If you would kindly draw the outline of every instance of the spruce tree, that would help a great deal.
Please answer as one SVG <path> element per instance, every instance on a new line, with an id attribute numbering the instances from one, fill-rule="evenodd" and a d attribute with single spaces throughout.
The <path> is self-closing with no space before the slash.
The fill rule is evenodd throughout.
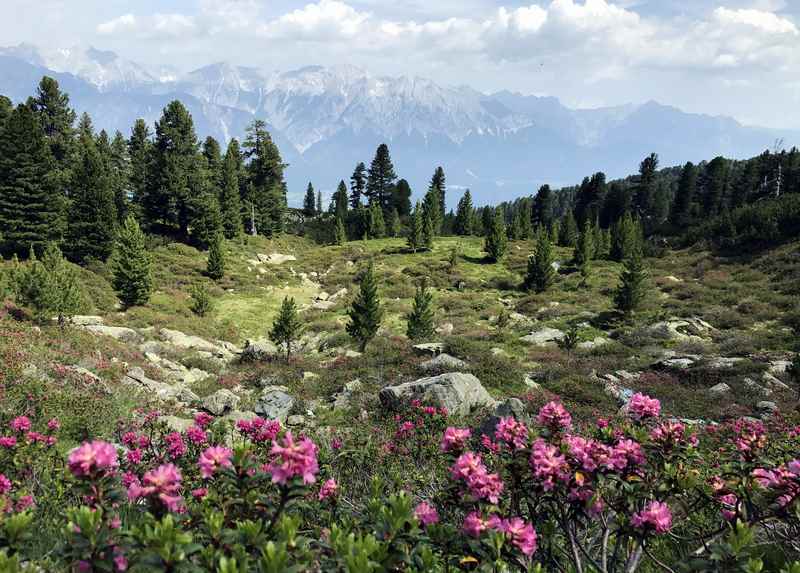
<path id="1" fill-rule="evenodd" d="M 53 175 L 57 186 L 67 185 L 70 175 L 69 171 L 74 151 L 74 126 L 76 115 L 69 105 L 69 96 L 61 90 L 57 81 L 50 77 L 44 76 L 38 85 L 36 95 L 29 100 L 34 112 L 38 114 L 54 163 L 54 170 Z"/>
<path id="2" fill-rule="evenodd" d="M 612 226 L 611 233 L 611 238 L 610 259 L 617 261 L 623 261 L 631 255 L 633 251 L 641 247 L 641 227 L 638 222 L 633 219 L 628 212 Z"/>
<path id="3" fill-rule="evenodd" d="M 384 143 L 377 148 L 375 156 L 368 171 L 366 186 L 366 193 L 369 198 L 369 205 L 377 203 L 382 210 L 385 211 L 392 207 L 391 203 L 394 184 L 397 178 L 391 159 L 388 146 Z"/>
<path id="4" fill-rule="evenodd" d="M 429 187 L 429 191 L 435 191 L 437 196 L 437 203 L 439 207 L 439 212 L 437 216 L 433 218 L 437 235 L 441 233 L 441 224 L 445 217 L 446 207 L 446 177 L 443 168 L 440 166 L 436 168 Z"/>
<path id="5" fill-rule="evenodd" d="M 525 290 L 532 290 L 538 293 L 544 292 L 552 286 L 556 278 L 556 272 L 553 266 L 553 253 L 551 243 L 546 233 L 540 232 L 538 235 L 534 253 L 529 257 L 528 262 L 527 271 L 524 283 Z"/>
<path id="6" fill-rule="evenodd" d="M 127 308 L 134 306 L 146 304 L 149 299 L 152 288 L 152 282 L 151 259 L 145 243 L 145 237 L 135 219 L 130 215 L 123 224 L 119 232 L 112 266 L 114 277 L 114 287 L 123 305 Z"/>
<path id="7" fill-rule="evenodd" d="M 309 181 L 303 203 L 303 213 L 306 217 L 311 218 L 316 216 L 316 195 L 313 186 Z"/>
<path id="8" fill-rule="evenodd" d="M 218 234 L 222 234 L 223 230 L 221 209 L 216 195 L 209 190 L 205 190 L 198 195 L 193 197 L 188 205 L 191 223 L 190 232 L 190 237 L 192 241 L 198 248 L 207 249 Z M 202 188 L 202 183 L 197 185 Z"/>
<path id="9" fill-rule="evenodd" d="M 214 305 L 210 294 L 205 284 L 201 283 L 192 287 L 190 295 L 191 299 L 190 306 L 190 310 L 195 314 L 201 317 L 204 317 L 212 311 Z"/>
<path id="10" fill-rule="evenodd" d="M 77 273 L 64 258 L 61 252 L 53 242 L 46 246 L 41 261 L 36 259 L 35 254 L 31 253 L 30 262 L 17 273 L 16 279 L 17 302 L 32 309 L 35 321 L 43 323 L 56 316 L 60 326 L 64 326 L 69 317 L 78 313 L 83 305 L 83 298 Z"/>
<path id="11" fill-rule="evenodd" d="M 213 137 L 209 136 L 204 140 L 202 147 L 202 154 L 206 161 L 210 188 L 216 195 L 220 194 L 223 182 L 222 180 L 223 162 L 220 145 Z"/>
<path id="12" fill-rule="evenodd" d="M 640 249 L 636 248 L 633 252 L 625 261 L 623 270 L 621 274 L 621 282 L 615 293 L 614 298 L 615 307 L 620 311 L 627 315 L 631 314 L 640 307 L 646 296 L 648 274 L 643 262 Z"/>
<path id="13" fill-rule="evenodd" d="M 393 237 L 397 237 L 399 235 L 401 228 L 400 217 L 396 208 L 393 208 L 389 213 L 386 223 L 387 232 L 387 236 Z"/>
<path id="14" fill-rule="evenodd" d="M 286 353 L 286 361 L 290 361 L 293 343 L 300 338 L 303 328 L 303 324 L 299 317 L 294 299 L 289 297 L 285 297 L 282 304 L 278 315 L 274 321 L 271 329 L 269 333 L 269 337 L 272 342 L 279 346 L 283 346 Z"/>
<path id="15" fill-rule="evenodd" d="M 211 279 L 218 281 L 223 278 L 225 271 L 225 261 L 223 237 L 218 232 L 211 241 L 209 248 L 207 260 L 207 274 Z"/>
<path id="16" fill-rule="evenodd" d="M 423 212 L 423 226 L 421 247 L 426 250 L 433 250 L 433 245 L 435 232 L 433 219 L 435 216 L 434 212 Z"/>
<path id="17" fill-rule="evenodd" d="M 383 215 L 383 211 L 377 203 L 373 203 L 369 210 L 369 229 L 368 233 L 370 238 L 382 238 L 386 232 L 386 228 Z"/>
<path id="18" fill-rule="evenodd" d="M 360 162 L 356 167 L 350 179 L 351 183 L 350 204 L 350 208 L 354 210 L 358 209 L 362 204 L 362 198 L 365 194 L 366 190 L 366 176 L 367 170 L 364 163 Z"/>
<path id="19" fill-rule="evenodd" d="M 560 226 L 559 237 L 559 244 L 564 247 L 574 247 L 577 241 L 578 234 L 578 230 L 576 221 L 571 210 L 569 210 L 563 220 Z"/>
<path id="20" fill-rule="evenodd" d="M 317 216 L 318 216 L 322 215 L 323 211 L 322 206 L 322 196 L 321 191 L 317 191 L 316 200 L 316 212 Z"/>
<path id="21" fill-rule="evenodd" d="M 127 216 L 130 207 L 129 202 L 129 193 L 131 190 L 131 177 L 127 143 L 121 132 L 117 131 L 111 144 L 108 165 L 111 193 L 113 195 L 117 220 L 115 221 L 117 225 L 121 224 Z"/>
<path id="22" fill-rule="evenodd" d="M 424 279 L 416 290 L 412 311 L 407 316 L 407 327 L 406 334 L 409 339 L 415 341 L 425 340 L 433 336 L 434 332 L 434 320 L 433 297 L 432 293 L 428 288 L 427 283 Z"/>
<path id="23" fill-rule="evenodd" d="M 549 185 L 543 185 L 538 191 L 534 201 L 531 215 L 532 217 L 532 223 L 534 227 L 539 226 L 543 226 L 548 229 L 555 219 L 554 216 L 554 200 L 551 189 Z"/>
<path id="24" fill-rule="evenodd" d="M 337 215 L 335 218 L 334 239 L 336 245 L 343 245 L 347 241 L 347 237 L 343 219 L 342 217 Z"/>
<path id="25" fill-rule="evenodd" d="M 359 293 L 351 304 L 348 314 L 350 320 L 346 328 L 348 334 L 359 343 L 360 351 L 364 351 L 368 343 L 376 335 L 383 317 L 383 313 L 378 295 L 378 288 L 372 263 L 370 263 L 361 280 Z"/>
<path id="26" fill-rule="evenodd" d="M 237 139 L 232 139 L 229 143 L 222 165 L 221 176 L 221 186 L 219 196 L 219 201 L 223 233 L 225 237 L 230 240 L 239 236 L 243 233 L 242 214 L 242 208 L 240 196 L 241 153 Z"/>
<path id="27" fill-rule="evenodd" d="M 414 254 L 423 247 L 424 218 L 421 206 L 418 201 L 414 210 L 407 240 L 408 246 Z"/>
<path id="28" fill-rule="evenodd" d="M 409 216 L 411 213 L 411 201 L 412 191 L 408 182 L 404 179 L 400 179 L 394 187 L 393 193 L 392 204 L 393 208 L 397 210 L 398 214 L 402 217 Z"/>
<path id="29" fill-rule="evenodd" d="M 244 156 L 247 161 L 246 170 L 248 180 L 245 188 L 244 205 L 246 212 L 254 211 L 256 227 L 263 235 L 274 236 L 283 232 L 287 207 L 286 195 L 287 189 L 284 177 L 284 171 L 287 166 L 283 161 L 279 151 L 266 128 L 266 123 L 261 120 L 255 120 L 247 129 L 247 137 L 244 142 Z"/>
<path id="30" fill-rule="evenodd" d="M 697 169 L 692 162 L 687 162 L 683 168 L 678 182 L 678 186 L 670 216 L 671 223 L 675 225 L 685 225 L 689 220 L 691 215 L 692 205 L 696 197 L 698 173 Z"/>
<path id="31" fill-rule="evenodd" d="M 344 181 L 340 181 L 336 191 L 332 198 L 332 213 L 343 221 L 346 220 L 348 212 L 348 194 L 347 187 Z"/>
<path id="32" fill-rule="evenodd" d="M 454 229 L 456 234 L 463 236 L 471 235 L 473 232 L 472 222 L 473 224 L 473 207 L 470 190 L 468 188 L 460 200 L 459 200 L 456 213 Z"/>
<path id="33" fill-rule="evenodd" d="M 590 268 L 590 263 L 594 253 L 594 231 L 588 220 L 584 224 L 583 229 L 578 238 L 573 255 L 573 260 L 578 267 L 584 283 L 588 279 Z"/>
<path id="34" fill-rule="evenodd" d="M 146 201 L 152 146 L 149 129 L 144 119 L 137 119 L 132 129 L 131 137 L 128 141 L 128 154 L 130 161 L 130 184 L 133 202 L 139 212 Z"/>
<path id="35" fill-rule="evenodd" d="M 499 207 L 494 210 L 494 215 L 487 233 L 485 241 L 484 249 L 487 253 L 489 260 L 496 263 L 502 260 L 506 253 L 507 247 L 507 237 L 502 207 Z"/>
<path id="36" fill-rule="evenodd" d="M 558 219 L 554 219 L 549 226 L 548 231 L 549 237 L 552 244 L 559 244 L 561 233 L 561 224 Z"/>
<path id="37" fill-rule="evenodd" d="M 430 218 L 434 234 L 439 236 L 441 229 L 443 217 L 441 206 L 441 193 L 439 189 L 435 184 L 440 184 L 437 180 L 438 169 L 425 196 L 423 202 L 424 215 L 428 218 Z"/>

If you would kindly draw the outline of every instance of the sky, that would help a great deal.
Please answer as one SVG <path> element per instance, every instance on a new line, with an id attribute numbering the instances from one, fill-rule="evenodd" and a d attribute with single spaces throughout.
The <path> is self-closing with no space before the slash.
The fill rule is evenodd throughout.
<path id="1" fill-rule="evenodd" d="M 33 11 L 30 0 L 3 0 L 5 18 L 0 21 L 0 44 L 11 45 L 25 41 L 47 49 L 84 45 L 117 52 L 120 56 L 152 66 L 170 65 L 185 71 L 220 60 L 280 72 L 307 65 L 354 64 L 376 75 L 418 75 L 449 85 L 467 85 L 487 93 L 504 90 L 557 97 L 570 107 L 598 107 L 654 100 L 692 112 L 731 116 L 746 124 L 800 129 L 800 0 L 304 0 L 38 0 Z"/>

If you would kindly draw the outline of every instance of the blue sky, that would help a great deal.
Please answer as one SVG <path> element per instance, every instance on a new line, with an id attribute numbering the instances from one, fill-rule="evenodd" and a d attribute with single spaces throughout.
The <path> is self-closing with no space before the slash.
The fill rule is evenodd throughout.
<path id="1" fill-rule="evenodd" d="M 34 11 L 29 0 L 4 0 L 4 12 L 15 16 L 0 21 L 0 35 L 5 45 L 28 41 L 48 50 L 80 44 L 117 51 L 122 57 L 152 66 L 169 65 L 185 71 L 217 60 L 280 71 L 313 64 L 355 64 L 377 75 L 411 74 L 431 77 L 445 84 L 467 84 L 486 93 L 506 89 L 532 94 L 553 95 L 573 107 L 595 107 L 654 100 L 695 112 L 730 115 L 745 123 L 800 129 L 800 0 L 302 0 L 39 0 Z"/>

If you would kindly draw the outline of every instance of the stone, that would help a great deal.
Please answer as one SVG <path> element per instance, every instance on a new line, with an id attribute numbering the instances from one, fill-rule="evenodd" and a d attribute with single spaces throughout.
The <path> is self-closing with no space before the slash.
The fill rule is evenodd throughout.
<path id="1" fill-rule="evenodd" d="M 672 275 L 671 275 L 664 277 L 664 280 L 670 282 L 676 283 L 680 283 L 684 281 L 683 280 L 679 278 Z"/>
<path id="2" fill-rule="evenodd" d="M 330 310 L 332 308 L 336 305 L 335 301 L 327 300 L 317 300 L 312 303 L 311 306 L 312 309 L 324 311 Z"/>
<path id="3" fill-rule="evenodd" d="M 159 416 L 159 421 L 163 422 L 172 431 L 182 433 L 194 425 L 194 420 L 182 418 L 175 416 Z"/>
<path id="4" fill-rule="evenodd" d="M 769 372 L 764 372 L 762 375 L 762 380 L 766 385 L 766 386 L 772 390 L 790 390 L 791 388 L 786 384 Z"/>
<path id="5" fill-rule="evenodd" d="M 174 400 L 188 404 L 199 401 L 199 397 L 193 392 L 184 386 L 180 384 L 171 385 L 151 379 L 145 375 L 144 370 L 138 367 L 134 367 L 128 371 L 121 381 L 124 384 L 136 386 L 162 400 Z"/>
<path id="6" fill-rule="evenodd" d="M 641 377 L 641 372 L 631 373 L 627 371 L 623 370 L 615 371 L 615 375 L 619 377 L 621 380 L 632 381 L 637 380 Z"/>
<path id="7" fill-rule="evenodd" d="M 525 411 L 525 407 L 522 401 L 513 397 L 497 404 L 494 410 L 481 424 L 478 431 L 479 435 L 486 435 L 494 439 L 495 429 L 501 418 L 513 417 L 519 421 L 525 422 L 529 422 L 529 417 Z"/>
<path id="8" fill-rule="evenodd" d="M 348 293 L 348 289 L 346 288 L 342 288 L 333 294 L 329 296 L 327 300 L 331 301 L 335 301 L 347 295 Z"/>
<path id="9" fill-rule="evenodd" d="M 769 401 L 761 401 L 756 404 L 756 409 L 760 414 L 770 416 L 774 414 L 779 410 L 778 406 L 775 402 Z"/>
<path id="10" fill-rule="evenodd" d="M 726 383 L 722 382 L 715 385 L 709 389 L 709 392 L 716 395 L 725 395 L 731 393 L 731 387 Z"/>
<path id="11" fill-rule="evenodd" d="M 104 324 L 104 320 L 101 316 L 87 315 L 77 315 L 70 317 L 66 322 L 71 325 L 80 327 L 102 325 Z"/>
<path id="12" fill-rule="evenodd" d="M 380 401 L 385 408 L 396 409 L 408 404 L 414 399 L 418 399 L 433 406 L 446 408 L 449 413 L 456 415 L 466 415 L 475 408 L 484 407 L 494 407 L 496 403 L 483 386 L 478 378 L 471 374 L 461 373 L 448 373 L 437 376 L 424 378 L 411 382 L 383 388 L 379 394 Z"/>
<path id="13" fill-rule="evenodd" d="M 490 349 L 490 351 L 493 356 L 500 357 L 507 357 L 509 356 L 507 352 L 503 349 L 498 347 L 494 347 Z"/>
<path id="14" fill-rule="evenodd" d="M 667 320 L 650 325 L 647 330 L 651 336 L 668 340 L 704 341 L 710 338 L 710 335 L 717 331 L 713 326 L 699 318 L 695 317 L 686 319 L 676 318 L 671 318 Z"/>
<path id="15" fill-rule="evenodd" d="M 709 368 L 718 369 L 724 369 L 731 368 L 745 359 L 738 357 L 713 357 L 709 359 L 708 364 L 707 364 Z"/>
<path id="16" fill-rule="evenodd" d="M 305 416 L 296 414 L 294 415 L 289 415 L 285 423 L 289 426 L 302 426 L 306 424 L 306 420 Z"/>
<path id="17" fill-rule="evenodd" d="M 449 336 L 453 334 L 454 330 L 454 324 L 448 322 L 436 327 L 435 332 L 442 336 Z"/>
<path id="18" fill-rule="evenodd" d="M 468 367 L 467 363 L 457 358 L 445 353 L 443 353 L 430 360 L 423 362 L 420 366 L 423 370 L 430 371 L 459 370 L 464 369 Z"/>
<path id="19" fill-rule="evenodd" d="M 136 331 L 130 328 L 124 327 L 107 326 L 100 324 L 90 324 L 79 327 L 93 334 L 110 337 L 125 342 L 133 343 L 139 341 L 141 337 Z"/>
<path id="20" fill-rule="evenodd" d="M 541 390 L 541 385 L 537 382 L 536 375 L 532 373 L 529 373 L 525 375 L 523 382 L 526 386 L 534 390 Z"/>
<path id="21" fill-rule="evenodd" d="M 345 384 L 343 390 L 333 396 L 333 410 L 344 409 L 351 407 L 354 394 L 360 392 L 362 388 L 362 384 L 360 379 L 355 379 Z"/>
<path id="22" fill-rule="evenodd" d="M 166 342 L 178 348 L 187 349 L 198 350 L 210 352 L 216 356 L 224 359 L 229 362 L 235 358 L 235 354 L 220 344 L 214 343 L 197 336 L 189 335 L 179 331 L 165 328 L 162 328 L 159 332 L 162 339 Z"/>
<path id="23" fill-rule="evenodd" d="M 294 398 L 283 390 L 271 387 L 264 389 L 254 408 L 256 414 L 264 418 L 277 420 L 285 422 L 295 403 Z"/>
<path id="24" fill-rule="evenodd" d="M 275 344 L 268 340 L 264 339 L 261 339 L 253 341 L 248 340 L 241 354 L 240 359 L 245 362 L 254 362 L 270 360 L 279 354 L 279 350 Z"/>
<path id="25" fill-rule="evenodd" d="M 444 343 L 423 343 L 421 344 L 417 344 L 412 347 L 417 354 L 424 355 L 435 356 L 444 352 L 445 347 Z"/>
<path id="26" fill-rule="evenodd" d="M 771 396 L 773 392 L 772 390 L 766 387 L 760 385 L 749 377 L 743 380 L 744 385 L 746 389 L 753 392 L 761 395 L 765 397 Z"/>
<path id="27" fill-rule="evenodd" d="M 788 360 L 777 360 L 769 363 L 768 372 L 773 375 L 783 374 L 787 372 L 792 366 L 792 361 Z"/>
<path id="28" fill-rule="evenodd" d="M 686 357 L 682 358 L 674 358 L 662 360 L 656 364 L 667 368 L 678 369 L 684 370 L 689 368 L 695 364 L 695 360 L 691 358 Z"/>
<path id="29" fill-rule="evenodd" d="M 530 334 L 520 338 L 524 342 L 540 346 L 545 346 L 556 342 L 564 338 L 565 334 L 563 331 L 548 327 L 544 328 L 530 333 Z"/>
<path id="30" fill-rule="evenodd" d="M 328 293 L 324 291 L 318 293 L 316 297 L 316 300 L 323 301 L 328 301 L 330 297 L 329 293 Z M 315 275 L 317 274 L 315 273 L 311 273 Z"/>
<path id="31" fill-rule="evenodd" d="M 229 421 L 233 422 L 235 424 L 240 421 L 248 421 L 253 419 L 257 416 L 255 412 L 234 410 L 227 413 L 223 416 L 223 419 Z"/>
<path id="32" fill-rule="evenodd" d="M 221 389 L 203 399 L 202 404 L 203 409 L 214 415 L 219 416 L 229 411 L 235 410 L 239 403 L 241 398 L 228 389 Z"/>
<path id="33" fill-rule="evenodd" d="M 264 254 L 257 254 L 257 257 L 260 262 L 272 265 L 279 265 L 288 262 L 293 261 L 297 261 L 297 258 L 293 255 L 288 255 L 277 253 L 273 253 L 268 255 Z"/>
<path id="34" fill-rule="evenodd" d="M 102 383 L 102 379 L 98 376 L 92 372 L 83 367 L 75 365 L 66 366 L 66 370 L 73 373 L 87 381 L 94 383 Z"/>
<path id="35" fill-rule="evenodd" d="M 602 337 L 597 337 L 590 341 L 586 341 L 578 343 L 577 348 L 585 350 L 590 350 L 610 343 L 609 339 Z"/>

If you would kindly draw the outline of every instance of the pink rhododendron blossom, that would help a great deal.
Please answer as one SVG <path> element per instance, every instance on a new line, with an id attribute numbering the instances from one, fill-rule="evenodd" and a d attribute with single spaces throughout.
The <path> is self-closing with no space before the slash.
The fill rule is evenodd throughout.
<path id="1" fill-rule="evenodd" d="M 517 517 L 503 521 L 501 530 L 509 537 L 513 545 L 517 547 L 523 554 L 529 557 L 536 551 L 537 545 L 537 535 L 532 525 Z"/>
<path id="2" fill-rule="evenodd" d="M 634 393 L 628 404 L 628 414 L 635 420 L 641 420 L 658 417 L 661 409 L 660 401 L 650 397 L 641 393 Z"/>
<path id="3" fill-rule="evenodd" d="M 29 418 L 25 416 L 20 416 L 11 420 L 10 427 L 13 431 L 23 433 L 29 431 L 31 427 L 31 422 Z"/>
<path id="4" fill-rule="evenodd" d="M 88 477 L 104 475 L 114 470 L 118 465 L 118 460 L 116 448 L 111 444 L 107 442 L 97 440 L 90 442 L 85 442 L 80 446 L 72 451 L 68 458 L 68 466 L 72 474 L 77 477 Z"/>
<path id="5" fill-rule="evenodd" d="M 60 422 L 57 418 L 53 418 L 48 421 L 47 426 L 47 427 L 50 432 L 54 432 L 59 430 L 61 426 Z"/>
<path id="6" fill-rule="evenodd" d="M 181 434 L 177 432 L 173 432 L 166 435 L 164 439 L 167 445 L 167 451 L 170 458 L 175 460 L 186 454 L 187 448 Z"/>
<path id="7" fill-rule="evenodd" d="M 606 468 L 621 471 L 628 469 L 633 469 L 645 463 L 645 457 L 641 446 L 639 443 L 629 439 L 622 439 L 612 448 L 608 451 L 607 456 L 603 463 Z"/>
<path id="8" fill-rule="evenodd" d="M 484 519 L 476 512 L 470 512 L 465 518 L 462 527 L 462 531 L 467 535 L 471 537 L 478 538 L 488 528 L 488 522 Z"/>
<path id="9" fill-rule="evenodd" d="M 496 440 L 497 439 L 514 449 L 524 449 L 528 444 L 528 428 L 521 422 L 512 417 L 502 417 L 496 426 L 495 433 Z"/>
<path id="10" fill-rule="evenodd" d="M 12 436 L 4 436 L 0 438 L 0 447 L 6 448 L 8 449 L 12 448 L 17 445 L 17 441 L 16 437 Z"/>
<path id="11" fill-rule="evenodd" d="M 17 501 L 15 508 L 16 512 L 22 512 L 35 506 L 35 501 L 33 495 L 25 495 L 20 497 Z"/>
<path id="12" fill-rule="evenodd" d="M 471 431 L 468 429 L 449 427 L 445 430 L 441 443 L 441 450 L 444 452 L 459 452 L 463 450 L 467 442 L 471 436 Z"/>
<path id="13" fill-rule="evenodd" d="M 191 493 L 192 497 L 199 500 L 204 498 L 208 493 L 208 489 L 203 487 L 199 488 L 197 488 L 191 491 Z"/>
<path id="14" fill-rule="evenodd" d="M 177 511 L 182 508 L 183 500 L 179 494 L 182 478 L 180 471 L 174 464 L 165 464 L 145 473 L 141 484 L 134 482 L 128 487 L 128 497 L 131 502 L 144 497 L 159 501 L 171 512 Z"/>
<path id="15" fill-rule="evenodd" d="M 208 479 L 220 468 L 232 467 L 232 463 L 230 459 L 232 455 L 232 451 L 228 448 L 220 446 L 212 446 L 202 452 L 197 462 L 200 469 L 201 474 L 203 478 Z"/>
<path id="16" fill-rule="evenodd" d="M 567 410 L 558 402 L 552 401 L 541 408 L 537 416 L 537 422 L 541 425 L 546 427 L 553 431 L 565 430 L 571 427 L 571 416 Z"/>
<path id="17" fill-rule="evenodd" d="M 214 418 L 213 416 L 205 412 L 197 412 L 194 417 L 195 424 L 201 428 L 205 428 L 213 422 Z"/>
<path id="18" fill-rule="evenodd" d="M 530 465 L 533 471 L 534 477 L 539 480 L 544 490 L 549 491 L 553 489 L 557 481 L 567 481 L 569 478 L 569 468 L 565 458 L 556 447 L 539 438 L 534 443 L 531 450 Z"/>
<path id="19" fill-rule="evenodd" d="M 129 464 L 133 465 L 137 465 L 141 463 L 143 454 L 142 455 L 142 450 L 138 449 L 129 450 L 126 454 L 126 459 Z"/>
<path id="20" fill-rule="evenodd" d="M 12 483 L 4 474 L 0 474 L 0 495 L 4 495 L 10 491 L 12 487 Z"/>
<path id="21" fill-rule="evenodd" d="M 199 426 L 194 425 L 188 428 L 185 433 L 190 442 L 196 445 L 200 445 L 206 443 L 208 438 L 207 433 Z"/>
<path id="22" fill-rule="evenodd" d="M 453 479 L 464 481 L 470 494 L 479 499 L 484 499 L 496 504 L 505 486 L 497 473 L 489 474 L 480 456 L 471 452 L 464 452 L 455 462 L 450 471 Z"/>
<path id="23" fill-rule="evenodd" d="M 325 481 L 321 487 L 317 498 L 321 501 L 330 498 L 335 497 L 338 493 L 338 485 L 335 479 L 331 478 Z"/>
<path id="24" fill-rule="evenodd" d="M 735 440 L 736 447 L 743 456 L 749 459 L 753 457 L 757 451 L 765 447 L 767 442 L 766 429 L 762 423 L 758 421 L 740 419 L 735 422 L 733 429 L 736 435 Z"/>
<path id="25" fill-rule="evenodd" d="M 295 477 L 301 477 L 304 484 L 313 483 L 318 472 L 317 447 L 311 440 L 305 438 L 295 441 L 290 430 L 288 430 L 282 440 L 277 441 L 272 445 L 271 454 L 274 458 L 268 466 L 268 470 L 272 475 L 272 479 L 274 483 L 284 484 L 289 480 Z"/>
<path id="26" fill-rule="evenodd" d="M 657 501 L 652 501 L 641 511 L 634 514 L 631 519 L 631 524 L 641 531 L 653 531 L 658 534 L 666 533 L 672 528 L 672 514 L 669 506 L 665 503 Z"/>
<path id="27" fill-rule="evenodd" d="M 592 472 L 596 470 L 599 464 L 599 460 L 603 457 L 606 448 L 601 444 L 592 439 L 588 439 L 578 436 L 567 436 L 564 440 L 568 447 L 570 456 L 578 463 L 581 469 L 588 472 Z"/>
<path id="28" fill-rule="evenodd" d="M 680 445 L 687 445 L 696 446 L 698 442 L 696 435 L 692 434 L 687 436 L 684 424 L 674 421 L 668 421 L 661 424 L 652 430 L 650 434 L 651 439 L 662 447 L 667 450 Z"/>
<path id="29" fill-rule="evenodd" d="M 415 516 L 423 526 L 427 526 L 439 522 L 439 516 L 437 510 L 426 502 L 421 502 L 415 507 L 414 512 Z"/>
<path id="30" fill-rule="evenodd" d="M 268 420 L 258 417 L 251 420 L 241 420 L 237 422 L 237 428 L 241 433 L 249 438 L 254 442 L 261 443 L 274 440 L 280 431 L 281 427 L 280 422 L 276 420 Z"/>
<path id="31" fill-rule="evenodd" d="M 800 498 L 800 460 L 794 460 L 785 465 L 782 465 L 772 470 L 763 469 L 759 468 L 753 471 L 753 476 L 759 485 L 777 495 L 776 501 L 781 508 L 786 507 L 794 501 Z"/>
<path id="32" fill-rule="evenodd" d="M 497 454 L 501 452 L 501 447 L 499 443 L 492 441 L 488 435 L 484 434 L 481 438 L 481 445 L 488 451 L 492 453 Z"/>

